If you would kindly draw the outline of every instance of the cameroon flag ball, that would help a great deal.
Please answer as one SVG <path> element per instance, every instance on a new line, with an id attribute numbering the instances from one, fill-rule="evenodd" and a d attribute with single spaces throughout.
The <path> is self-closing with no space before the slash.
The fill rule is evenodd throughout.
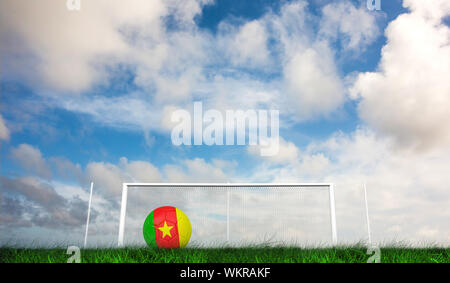
<path id="1" fill-rule="evenodd" d="M 163 206 L 152 211 L 147 217 L 143 226 L 143 235 L 146 242 L 151 248 L 183 248 L 188 244 L 191 234 L 191 225 L 187 216 L 179 209 L 171 206 Z"/>

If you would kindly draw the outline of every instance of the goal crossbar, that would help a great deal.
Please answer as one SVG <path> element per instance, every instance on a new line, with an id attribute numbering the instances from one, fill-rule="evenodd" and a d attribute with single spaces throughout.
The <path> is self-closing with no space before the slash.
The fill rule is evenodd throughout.
<path id="1" fill-rule="evenodd" d="M 333 246 L 337 244 L 337 236 L 336 217 L 335 208 L 334 185 L 333 183 L 123 183 L 121 205 L 119 229 L 118 242 L 118 247 L 123 247 L 126 211 L 128 191 L 129 188 L 141 188 L 139 189 L 148 188 L 148 189 L 155 188 L 170 187 L 174 188 L 191 187 L 197 188 L 202 187 L 209 188 L 213 187 L 228 188 L 263 188 L 272 187 L 276 188 L 283 187 L 289 188 L 290 187 L 328 187 L 329 194 L 330 208 L 331 232 Z M 229 238 L 229 195 L 228 193 L 227 202 L 227 241 Z"/>

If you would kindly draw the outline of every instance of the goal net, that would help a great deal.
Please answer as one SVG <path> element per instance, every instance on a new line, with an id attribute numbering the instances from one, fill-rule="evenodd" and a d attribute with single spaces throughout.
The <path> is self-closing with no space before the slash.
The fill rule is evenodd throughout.
<path id="1" fill-rule="evenodd" d="M 146 217 L 154 209 L 163 206 L 173 206 L 183 211 L 188 217 L 191 223 L 192 231 L 190 242 L 187 247 L 245 246 L 261 245 L 284 246 L 312 246 L 335 245 L 337 240 L 333 184 L 326 183 L 254 184 L 203 183 L 197 184 L 164 183 L 123 183 L 118 242 L 119 246 L 146 245 L 142 233 L 142 227 Z"/>

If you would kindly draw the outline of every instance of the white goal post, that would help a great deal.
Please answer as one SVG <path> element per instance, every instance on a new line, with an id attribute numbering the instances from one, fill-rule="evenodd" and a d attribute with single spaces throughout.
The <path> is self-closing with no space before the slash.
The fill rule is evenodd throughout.
<path id="1" fill-rule="evenodd" d="M 313 187 L 321 188 L 328 187 L 329 195 L 329 201 L 331 228 L 331 237 L 333 246 L 337 244 L 337 237 L 336 218 L 335 207 L 334 188 L 334 184 L 330 183 L 123 183 L 121 205 L 119 229 L 118 242 L 119 247 L 124 247 L 124 235 L 127 204 L 128 189 L 132 188 L 139 189 L 166 188 L 226 188 L 228 193 L 227 195 L 226 226 L 227 240 L 229 240 L 230 222 L 230 191 L 234 188 L 293 188 L 315 188 Z"/>

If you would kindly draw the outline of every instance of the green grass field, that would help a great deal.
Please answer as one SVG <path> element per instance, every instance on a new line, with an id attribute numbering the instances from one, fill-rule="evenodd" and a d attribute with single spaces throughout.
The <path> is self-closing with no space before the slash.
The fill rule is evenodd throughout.
<path id="1" fill-rule="evenodd" d="M 192 248 L 168 250 L 154 250 L 146 248 L 100 249 L 91 249 L 81 250 L 81 262 L 86 263 L 365 263 L 371 255 L 366 255 L 366 248 L 362 247 L 322 248 L 317 249 L 270 247 L 252 247 L 250 248 L 219 248 L 215 249 L 199 248 Z M 381 248 L 381 263 L 450 263 L 450 248 L 387 248 Z M 0 262 L 5 263 L 65 263 L 70 256 L 66 254 L 66 249 L 55 248 L 51 249 L 31 249 L 9 248 L 0 248 Z"/>

